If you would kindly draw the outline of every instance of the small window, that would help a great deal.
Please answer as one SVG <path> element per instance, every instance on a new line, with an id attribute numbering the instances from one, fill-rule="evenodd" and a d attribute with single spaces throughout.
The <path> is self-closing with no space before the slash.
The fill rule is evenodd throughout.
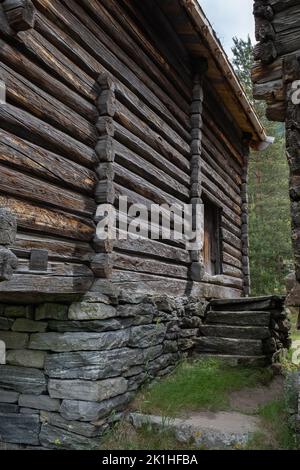
<path id="1" fill-rule="evenodd" d="M 204 253 L 203 253 L 205 269 L 206 273 L 213 275 L 221 274 L 221 260 L 220 237 L 220 226 L 221 212 L 220 208 L 213 204 L 209 200 L 205 199 L 204 204 Z"/>

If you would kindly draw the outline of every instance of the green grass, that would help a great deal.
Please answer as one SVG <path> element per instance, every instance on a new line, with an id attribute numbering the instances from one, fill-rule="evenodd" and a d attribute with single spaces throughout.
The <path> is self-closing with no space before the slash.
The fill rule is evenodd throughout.
<path id="1" fill-rule="evenodd" d="M 288 415 L 284 398 L 284 399 L 272 401 L 260 408 L 258 413 L 262 421 L 262 431 L 253 437 L 246 448 L 256 450 L 269 450 L 273 449 L 278 450 L 294 450 L 298 449 L 293 431 L 290 429 L 288 421 Z"/>
<path id="2" fill-rule="evenodd" d="M 101 444 L 101 449 L 106 450 L 194 450 L 198 449 L 192 445 L 194 444 L 183 444 L 178 442 L 173 432 L 168 430 L 153 429 L 150 425 L 145 425 L 136 430 L 130 423 L 122 422 L 106 434 Z"/>
<path id="3" fill-rule="evenodd" d="M 203 409 L 208 410 L 224 410 L 228 408 L 229 404 L 229 396 L 230 392 L 242 389 L 246 387 L 254 387 L 258 384 L 266 384 L 270 382 L 272 377 L 272 372 L 267 369 L 261 369 L 246 367 L 230 367 L 217 360 L 207 360 L 205 361 L 185 362 L 178 366 L 178 367 L 172 375 L 153 384 L 142 391 L 135 402 L 135 408 L 144 413 L 159 414 L 165 416 L 177 416 L 189 411 L 199 410 Z"/>

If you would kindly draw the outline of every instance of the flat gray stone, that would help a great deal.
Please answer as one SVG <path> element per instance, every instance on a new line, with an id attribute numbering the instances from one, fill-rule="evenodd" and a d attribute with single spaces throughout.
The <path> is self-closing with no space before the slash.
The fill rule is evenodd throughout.
<path id="1" fill-rule="evenodd" d="M 10 330 L 14 322 L 14 320 L 9 318 L 4 317 L 0 317 L 0 331 L 3 330 L 7 331 Z"/>
<path id="2" fill-rule="evenodd" d="M 165 337 L 166 333 L 166 326 L 162 324 L 156 324 L 152 325 L 145 325 L 133 327 L 131 329 L 130 340 L 128 345 L 132 347 L 136 347 L 137 345 L 142 348 L 150 347 L 162 343 Z"/>
<path id="3" fill-rule="evenodd" d="M 211 337 L 200 337 L 194 339 L 195 349 L 197 352 L 204 353 L 228 354 L 235 355 L 253 356 L 257 355 L 259 356 L 263 355 L 262 340 L 252 340 L 227 338 Z"/>
<path id="4" fill-rule="evenodd" d="M 0 388 L 21 393 L 39 395 L 46 391 L 46 382 L 44 374 L 39 370 L 31 368 L 20 367 L 4 365 L 5 366 L 0 366 Z"/>
<path id="5" fill-rule="evenodd" d="M 131 413 L 129 418 L 135 428 L 139 428 L 145 425 L 152 425 L 154 429 L 169 429 L 175 432 L 176 437 L 179 442 L 188 443 L 192 441 L 198 446 L 204 446 L 209 449 L 225 449 L 246 446 L 249 441 L 261 428 L 261 423 L 259 418 L 235 412 L 220 412 L 216 413 L 210 412 L 195 413 L 187 419 L 169 418 L 159 416 L 147 415 L 136 413 Z"/>
<path id="6" fill-rule="evenodd" d="M 13 365 L 18 366 L 35 368 L 39 369 L 43 369 L 46 355 L 46 353 L 42 351 L 34 351 L 26 349 L 24 350 L 11 350 L 7 351 L 6 358 L 6 363 L 9 365 Z"/>
<path id="7" fill-rule="evenodd" d="M 19 411 L 19 409 L 18 405 L 14 404 L 6 403 L 0 403 L 0 413 L 18 413 Z"/>
<path id="8" fill-rule="evenodd" d="M 256 339 L 261 340 L 269 338 L 271 336 L 271 332 L 268 327 L 246 326 L 242 326 L 216 325 L 201 325 L 200 330 L 201 334 L 205 336 L 209 336 L 229 338 L 244 339 Z"/>
<path id="9" fill-rule="evenodd" d="M 117 311 L 117 316 L 120 317 L 128 317 L 149 316 L 150 318 L 150 322 L 156 312 L 156 310 L 153 304 L 147 303 L 143 303 L 141 304 L 136 304 L 122 305 L 118 306 Z"/>
<path id="10" fill-rule="evenodd" d="M 122 331 L 99 333 L 42 333 L 32 334 L 30 338 L 29 349 L 46 350 L 57 352 L 80 351 L 86 351 L 111 349 L 120 348 L 127 345 L 129 338 L 129 330 L 124 330 Z"/>
<path id="11" fill-rule="evenodd" d="M 1 439 L 5 442 L 18 444 L 39 445 L 39 433 L 40 427 L 39 416 L 35 415 L 29 415 L 6 413 L 0 413 L 0 433 Z"/>
<path id="12" fill-rule="evenodd" d="M 68 311 L 69 307 L 67 305 L 52 303 L 46 303 L 40 305 L 36 308 L 35 315 L 35 319 L 38 320 L 67 320 L 68 318 Z"/>
<path id="13" fill-rule="evenodd" d="M 0 331 L 0 340 L 4 342 L 6 346 L 6 349 L 24 349 L 28 346 L 29 335 L 24 333 L 15 332 L 7 331 Z"/>
<path id="14" fill-rule="evenodd" d="M 51 398 L 57 398 L 73 400 L 77 400 L 101 402 L 102 400 L 106 400 L 115 396 L 123 394 L 127 391 L 127 379 L 120 377 L 122 378 L 115 378 L 99 381 L 94 381 L 94 382 L 82 380 L 63 380 L 49 379 L 48 388 Z"/>
<path id="15" fill-rule="evenodd" d="M 48 424 L 43 424 L 41 429 L 40 438 L 41 445 L 47 448 L 58 450 L 62 449 L 67 450 L 99 450 L 100 446 L 100 443 L 98 439 L 93 439 L 84 437 L 57 427 L 52 426 Z"/>
<path id="16" fill-rule="evenodd" d="M 122 349 L 116 349 L 97 352 L 79 352 L 55 354 L 48 355 L 45 364 L 45 371 L 48 376 L 52 378 L 69 379 L 74 379 L 97 380 L 123 375 L 127 371 L 133 366 L 144 363 L 145 357 L 142 350 L 134 350 L 127 348 Z"/>
<path id="17" fill-rule="evenodd" d="M 120 330 L 126 328 L 132 324 L 128 322 L 127 324 L 119 319 L 113 318 L 114 319 L 102 320 L 87 320 L 70 321 L 49 321 L 49 330 L 56 332 L 103 332 Z"/>
<path id="18" fill-rule="evenodd" d="M 80 303 L 74 303 L 70 306 L 68 318 L 71 320 L 103 320 L 116 317 L 116 308 L 110 305 L 103 303 L 78 302 Z"/>
<path id="19" fill-rule="evenodd" d="M 111 399 L 102 401 L 101 403 L 90 402 L 74 400 L 63 400 L 60 411 L 61 415 L 67 420 L 74 420 L 86 422 L 96 422 L 101 419 L 109 415 L 113 411 L 118 411 L 123 410 L 133 397 L 133 393 L 125 393 L 125 394 L 117 396 Z"/>
<path id="20" fill-rule="evenodd" d="M 47 423 L 51 425 L 68 431 L 77 434 L 87 437 L 94 437 L 98 436 L 101 432 L 101 428 L 97 426 L 91 424 L 78 421 L 70 421 L 63 418 L 59 413 L 55 413 L 51 412 L 41 411 L 40 417 L 43 424 Z"/>
<path id="21" fill-rule="evenodd" d="M 12 327 L 12 330 L 18 332 L 45 332 L 47 328 L 47 323 L 45 322 L 40 322 L 28 319 L 21 318 L 17 319 L 16 319 Z"/>
<path id="22" fill-rule="evenodd" d="M 60 406 L 61 404 L 60 400 L 52 398 L 46 395 L 34 396 L 36 395 L 20 395 L 19 400 L 19 406 L 33 409 L 49 411 L 59 411 Z"/>
<path id="23" fill-rule="evenodd" d="M 33 314 L 33 310 L 31 306 L 23 306 L 19 305 L 13 306 L 10 305 L 5 307 L 4 312 L 4 316 L 11 318 L 23 318 L 21 317 L 27 318 L 31 318 L 32 314 Z"/>
<path id="24" fill-rule="evenodd" d="M 14 392 L 5 390 L 0 390 L 0 402 L 3 403 L 11 403 L 13 404 L 18 403 L 19 393 Z"/>

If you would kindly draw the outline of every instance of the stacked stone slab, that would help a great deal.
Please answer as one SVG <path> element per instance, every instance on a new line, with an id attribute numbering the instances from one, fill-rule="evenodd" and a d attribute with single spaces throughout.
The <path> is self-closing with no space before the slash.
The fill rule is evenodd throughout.
<path id="1" fill-rule="evenodd" d="M 0 339 L 6 343 L 6 365 L 0 366 L 0 441 L 4 448 L 27 447 L 57 449 L 96 449 L 100 446 L 101 436 L 126 407 L 140 386 L 153 378 L 167 374 L 173 369 L 179 359 L 193 350 L 206 308 L 206 302 L 188 298 L 177 299 L 164 296 L 149 296 L 117 292 L 107 295 L 89 294 L 80 302 L 70 306 L 62 304 L 42 304 L 38 306 L 0 305 Z"/>
<path id="2" fill-rule="evenodd" d="M 235 363 L 261 365 L 279 362 L 284 350 L 289 349 L 290 345 L 289 331 L 291 326 L 284 305 L 284 297 L 274 296 L 269 297 L 247 298 L 212 301 L 206 313 L 203 325 L 199 328 L 202 336 L 196 340 L 195 349 L 198 353 L 218 356 Z"/>

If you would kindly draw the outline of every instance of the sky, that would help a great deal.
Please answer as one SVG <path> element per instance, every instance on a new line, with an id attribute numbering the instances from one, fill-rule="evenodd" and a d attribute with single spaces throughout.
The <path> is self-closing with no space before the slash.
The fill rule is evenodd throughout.
<path id="1" fill-rule="evenodd" d="M 198 0 L 200 4 L 222 43 L 225 50 L 230 58 L 232 57 L 231 49 L 232 45 L 232 37 L 236 36 L 240 38 L 246 39 L 249 33 L 253 43 L 255 43 L 253 10 L 253 0 Z"/>

